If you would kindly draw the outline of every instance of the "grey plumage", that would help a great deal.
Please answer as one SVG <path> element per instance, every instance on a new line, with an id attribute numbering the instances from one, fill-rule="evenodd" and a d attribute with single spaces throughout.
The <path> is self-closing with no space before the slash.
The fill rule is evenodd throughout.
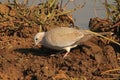
<path id="1" fill-rule="evenodd" d="M 63 27 L 60 27 L 56 28 L 46 32 L 41 32 L 37 33 L 34 39 L 36 45 L 39 43 L 46 47 L 53 49 L 60 50 L 66 49 L 65 50 L 68 52 L 63 56 L 65 57 L 70 51 L 70 49 L 75 47 L 80 43 L 86 41 L 92 37 L 92 34 L 89 33 L 84 30 L 80 30 L 72 28 Z"/>

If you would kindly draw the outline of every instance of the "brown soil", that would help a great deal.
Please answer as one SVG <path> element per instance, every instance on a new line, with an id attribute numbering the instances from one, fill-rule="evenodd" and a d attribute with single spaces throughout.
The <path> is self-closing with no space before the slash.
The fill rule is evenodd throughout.
<path id="1" fill-rule="evenodd" d="M 24 29 L 25 32 L 30 33 L 26 36 L 28 37 L 20 37 L 16 35 L 12 36 L 0 36 L 0 79 L 3 80 L 70 80 L 74 79 L 79 80 L 106 80 L 106 78 L 117 78 L 117 77 L 112 75 L 112 76 L 108 74 L 100 74 L 103 72 L 112 69 L 118 68 L 119 66 L 119 61 L 118 59 L 119 55 L 117 55 L 118 51 L 113 49 L 116 48 L 115 43 L 113 48 L 113 44 L 106 44 L 102 42 L 106 41 L 98 37 L 94 37 L 90 40 L 84 43 L 84 45 L 81 45 L 71 50 L 71 51 L 65 59 L 63 59 L 64 51 L 62 54 L 61 52 L 48 49 L 39 46 L 37 47 L 33 47 L 34 45 L 33 39 L 35 34 L 38 32 L 38 28 L 34 26 L 33 27 L 27 28 Z M 118 45 L 117 48 L 119 48 Z M 53 55 L 54 53 L 54 57 Z"/>

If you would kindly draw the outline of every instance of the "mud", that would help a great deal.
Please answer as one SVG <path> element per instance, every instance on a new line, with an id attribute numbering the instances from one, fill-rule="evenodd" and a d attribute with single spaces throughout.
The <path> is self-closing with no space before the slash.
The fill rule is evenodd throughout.
<path id="1" fill-rule="evenodd" d="M 35 27 L 25 28 L 23 33 L 27 32 L 27 37 L 21 37 L 17 35 L 11 35 L 13 36 L 5 35 L 1 35 L 0 38 L 0 79 L 3 80 L 105 80 L 109 78 L 114 78 L 119 79 L 119 76 L 112 75 L 106 74 L 101 74 L 105 71 L 117 68 L 119 68 L 120 64 L 119 63 L 119 51 L 115 49 L 117 48 L 118 49 L 120 48 L 118 45 L 116 48 L 116 44 L 110 43 L 108 44 L 104 42 L 107 40 L 102 39 L 99 37 L 94 37 L 88 41 L 87 41 L 82 45 L 80 45 L 73 49 L 71 51 L 65 59 L 63 59 L 63 54 L 64 56 L 65 52 L 50 50 L 52 49 L 48 49 L 41 46 L 34 47 L 34 43 L 33 40 L 34 36 L 38 31 L 38 27 L 37 27 L 33 26 Z"/>

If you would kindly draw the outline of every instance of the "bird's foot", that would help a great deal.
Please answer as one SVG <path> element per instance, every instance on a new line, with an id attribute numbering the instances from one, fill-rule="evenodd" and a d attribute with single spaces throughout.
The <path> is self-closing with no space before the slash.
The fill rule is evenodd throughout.
<path id="1" fill-rule="evenodd" d="M 53 57 L 56 55 L 54 54 L 49 55 Z"/>
<path id="2" fill-rule="evenodd" d="M 63 57 L 64 58 L 68 55 L 69 51 L 68 53 L 67 51 Z"/>

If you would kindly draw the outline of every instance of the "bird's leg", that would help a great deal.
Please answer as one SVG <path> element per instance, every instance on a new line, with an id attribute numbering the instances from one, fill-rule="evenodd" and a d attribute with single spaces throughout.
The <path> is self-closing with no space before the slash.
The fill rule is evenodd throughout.
<path id="1" fill-rule="evenodd" d="M 64 49 L 67 51 L 63 57 L 64 58 L 67 56 L 70 51 L 70 50 L 72 48 L 68 47 Z"/>
<path id="2" fill-rule="evenodd" d="M 64 56 L 62 57 L 65 58 L 69 52 L 66 52 Z"/>
<path id="3" fill-rule="evenodd" d="M 78 45 L 74 45 L 70 46 L 65 48 L 63 48 L 67 51 L 63 57 L 64 58 L 67 56 L 71 49 L 72 48 L 76 47 Z"/>

